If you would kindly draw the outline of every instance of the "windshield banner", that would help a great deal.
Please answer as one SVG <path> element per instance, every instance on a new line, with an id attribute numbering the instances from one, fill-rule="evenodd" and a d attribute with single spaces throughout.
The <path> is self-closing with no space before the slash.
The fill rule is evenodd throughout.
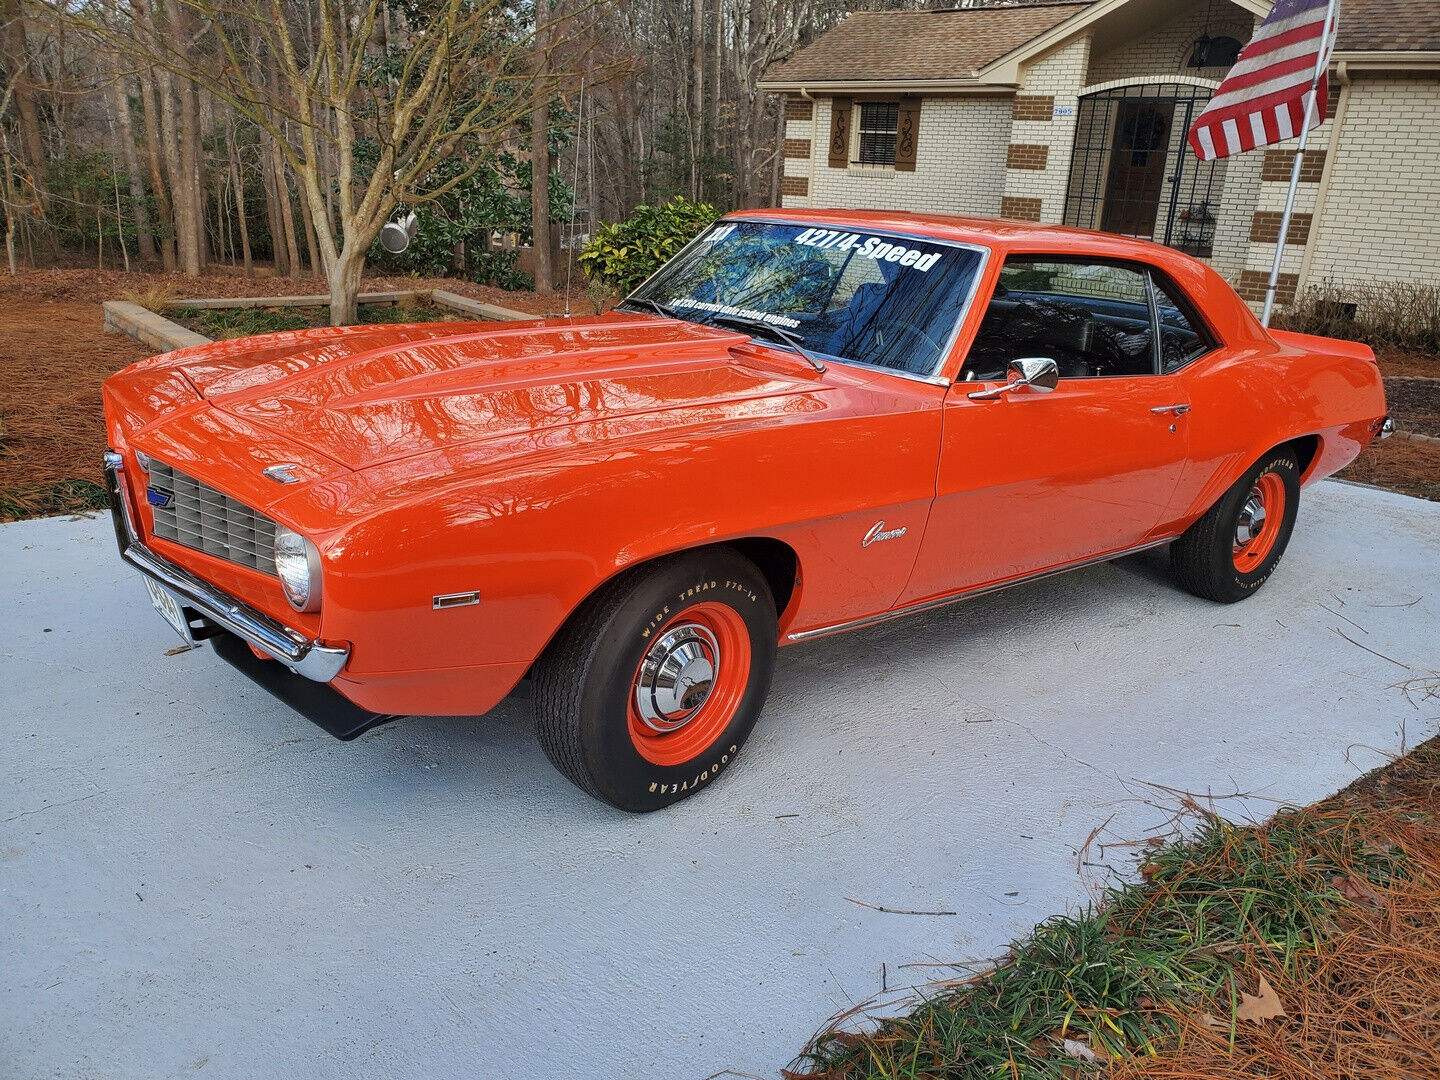
<path id="1" fill-rule="evenodd" d="M 922 250 L 876 236 L 814 228 L 805 230 L 796 237 L 794 243 L 805 246 L 854 252 L 859 256 L 877 261 L 891 262 L 923 272 L 928 272 L 941 258 L 942 252 L 926 253 Z"/>

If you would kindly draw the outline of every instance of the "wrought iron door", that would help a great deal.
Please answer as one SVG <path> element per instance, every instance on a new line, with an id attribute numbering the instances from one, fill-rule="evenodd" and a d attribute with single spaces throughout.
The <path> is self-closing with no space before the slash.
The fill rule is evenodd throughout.
<path id="1" fill-rule="evenodd" d="M 1208 88 L 1181 83 L 1152 83 L 1103 91 L 1080 98 L 1064 223 L 1143 237 L 1204 257 L 1211 255 L 1223 178 L 1223 165 L 1196 160 L 1185 139 L 1194 121 L 1212 95 Z"/>

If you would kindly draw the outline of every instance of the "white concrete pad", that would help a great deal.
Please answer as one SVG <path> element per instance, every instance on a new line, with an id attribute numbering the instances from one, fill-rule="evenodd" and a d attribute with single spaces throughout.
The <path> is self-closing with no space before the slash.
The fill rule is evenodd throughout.
<path id="1" fill-rule="evenodd" d="M 1098 844 L 1145 836 L 1166 819 L 1159 789 L 1251 794 L 1227 810 L 1267 815 L 1279 801 L 1310 802 L 1437 730 L 1440 700 L 1409 701 L 1401 683 L 1440 665 L 1440 506 L 1333 482 L 1307 493 L 1291 551 L 1267 588 L 1241 606 L 1215 607 L 1171 586 L 1162 552 L 1080 572 L 911 620 L 783 651 L 771 703 L 739 764 L 702 796 L 650 817 L 625 817 L 578 793 L 552 771 L 535 742 L 526 701 L 509 701 L 484 719 L 409 719 L 342 745 L 276 703 L 206 651 L 166 656 L 177 640 L 150 610 L 140 579 L 118 563 L 108 519 L 54 519 L 0 527 L 0 1063 L 6 1076 L 205 1077 L 706 1077 L 724 1070 L 773 1077 L 828 1015 L 891 984 L 926 980 L 938 969 L 906 966 L 989 956 L 1042 917 L 1083 903 L 1103 870 L 1076 862 L 1129 866 L 1127 849 Z M 936 916 L 886 914 L 851 902 L 954 913 Z M 1076 852 L 1108 820 L 1082 861 Z"/>

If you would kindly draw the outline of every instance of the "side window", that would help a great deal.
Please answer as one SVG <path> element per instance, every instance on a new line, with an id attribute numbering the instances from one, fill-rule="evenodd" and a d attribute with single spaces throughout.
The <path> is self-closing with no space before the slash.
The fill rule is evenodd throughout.
<path id="1" fill-rule="evenodd" d="M 1176 371 L 1208 352 L 1212 347 L 1210 340 L 1182 310 L 1172 298 L 1168 289 L 1158 280 L 1152 278 L 1160 328 L 1161 348 L 1161 372 L 1168 374 Z"/>
<path id="2" fill-rule="evenodd" d="M 1011 360 L 1027 357 L 1048 357 L 1057 361 L 1062 379 L 1146 375 L 1154 373 L 1154 337 L 1146 275 L 1125 265 L 1050 260 L 1007 259 L 961 378 L 983 380 L 1002 379 Z"/>

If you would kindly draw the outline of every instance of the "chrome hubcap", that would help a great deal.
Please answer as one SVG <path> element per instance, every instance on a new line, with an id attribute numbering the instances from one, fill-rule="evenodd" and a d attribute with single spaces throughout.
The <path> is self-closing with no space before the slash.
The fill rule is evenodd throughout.
<path id="1" fill-rule="evenodd" d="M 1235 546 L 1239 548 L 1251 543 L 1262 531 L 1267 514 L 1263 497 L 1258 488 L 1254 488 L 1241 510 L 1235 531 Z"/>
<path id="2" fill-rule="evenodd" d="M 685 623 L 671 628 L 654 642 L 642 660 L 635 691 L 637 711 L 642 722 L 658 734 L 677 730 L 694 718 L 710 695 L 720 663 L 720 651 L 717 639 L 705 626 L 695 623 Z"/>

